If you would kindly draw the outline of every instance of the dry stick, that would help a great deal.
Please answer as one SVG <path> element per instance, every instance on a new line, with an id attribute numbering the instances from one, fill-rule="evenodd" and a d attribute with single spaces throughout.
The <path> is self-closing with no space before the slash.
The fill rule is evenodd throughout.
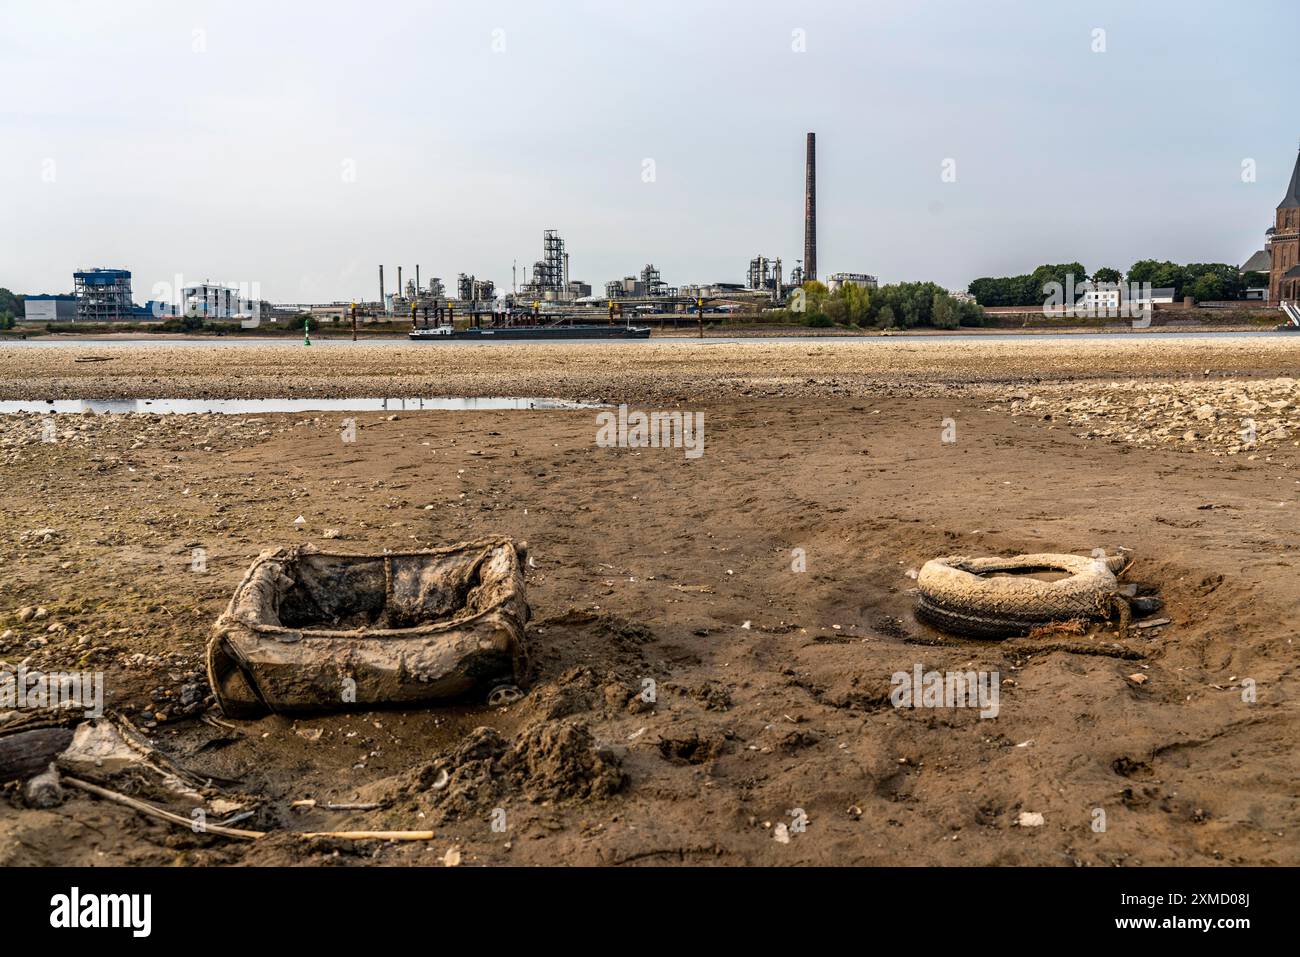
<path id="1" fill-rule="evenodd" d="M 318 808 L 328 810 L 352 810 L 356 811 L 367 810 L 375 810 L 380 808 L 384 805 L 378 802 L 372 803 L 320 803 L 313 799 L 299 799 L 292 802 L 290 808 L 304 808 L 311 809 Z"/>
<path id="2" fill-rule="evenodd" d="M 194 821 L 148 803 L 72 777 L 63 777 L 63 782 L 100 797 L 133 809 L 150 816 L 193 829 Z M 265 836 L 265 832 L 247 830 L 225 827 L 214 824 L 201 825 L 200 831 L 234 838 L 254 840 Z"/>
<path id="3" fill-rule="evenodd" d="M 434 831 L 366 831 L 343 831 L 309 832 L 299 834 L 304 838 L 335 838 L 357 840 L 378 840 L 401 841 L 430 840 L 434 839 Z"/>
<path id="4" fill-rule="evenodd" d="M 205 713 L 200 715 L 200 719 L 204 722 L 216 727 L 230 730 L 242 734 L 246 733 L 241 728 L 231 723 L 216 718 L 209 714 Z"/>
<path id="5" fill-rule="evenodd" d="M 65 777 L 61 780 L 87 792 L 168 822 L 192 828 L 194 822 L 190 819 L 120 793 L 71 777 Z M 434 840 L 434 831 L 364 831 L 335 831 L 298 833 L 302 838 L 332 838 L 356 840 Z M 254 831 L 232 828 L 214 824 L 202 825 L 200 832 L 241 839 L 255 840 L 266 836 L 268 832 Z"/>

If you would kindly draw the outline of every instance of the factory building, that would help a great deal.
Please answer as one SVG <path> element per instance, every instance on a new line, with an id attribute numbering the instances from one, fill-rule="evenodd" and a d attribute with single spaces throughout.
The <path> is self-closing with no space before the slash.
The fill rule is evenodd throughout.
<path id="1" fill-rule="evenodd" d="M 782 269 L 782 260 L 778 257 L 773 259 L 760 255 L 750 260 L 747 275 L 746 288 L 752 290 L 770 292 L 774 299 L 780 299 L 783 294 Z"/>
<path id="2" fill-rule="evenodd" d="M 850 285 L 870 289 L 877 288 L 878 282 L 875 276 L 863 273 L 838 272 L 830 275 L 825 283 L 829 292 L 835 292 L 844 286 Z"/>
<path id="3" fill-rule="evenodd" d="M 737 296 L 753 291 L 746 288 L 743 284 L 724 282 L 685 285 L 681 287 L 681 295 L 691 298 L 715 298 Z"/>
<path id="4" fill-rule="evenodd" d="M 76 317 L 79 322 L 98 322 L 134 319 L 131 284 L 131 273 L 127 269 L 97 268 L 74 272 L 74 290 L 76 302 Z"/>
<path id="5" fill-rule="evenodd" d="M 195 316 L 217 320 L 251 317 L 258 313 L 258 303 L 250 300 L 240 286 L 206 282 L 183 287 L 181 291 L 180 314 L 187 316 Z"/>
<path id="6" fill-rule="evenodd" d="M 24 322 L 71 322 L 77 320 L 77 298 L 72 295 L 29 295 L 24 297 Z"/>
<path id="7" fill-rule="evenodd" d="M 475 276 L 460 273 L 457 280 L 457 299 L 468 302 L 489 302 L 495 299 L 495 291 L 494 282 L 490 280 L 478 280 Z"/>
<path id="8" fill-rule="evenodd" d="M 568 301 L 571 297 L 568 275 L 569 258 L 565 248 L 565 242 L 555 229 L 546 229 L 544 233 L 544 258 L 533 264 L 531 281 L 525 282 L 520 288 L 518 298 L 531 301 Z"/>

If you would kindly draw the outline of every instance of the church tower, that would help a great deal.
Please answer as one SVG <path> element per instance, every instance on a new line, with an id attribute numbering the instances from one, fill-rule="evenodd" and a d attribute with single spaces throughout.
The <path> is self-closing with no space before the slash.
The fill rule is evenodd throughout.
<path id="1" fill-rule="evenodd" d="M 1276 219 L 1274 229 L 1270 230 L 1269 243 L 1271 258 L 1269 301 L 1275 304 L 1282 300 L 1300 301 L 1300 154 L 1296 163 L 1286 194 L 1276 210 Z"/>

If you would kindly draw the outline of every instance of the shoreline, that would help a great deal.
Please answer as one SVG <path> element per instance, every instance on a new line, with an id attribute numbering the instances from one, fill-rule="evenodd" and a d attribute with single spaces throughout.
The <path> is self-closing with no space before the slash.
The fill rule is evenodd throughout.
<path id="1" fill-rule="evenodd" d="M 831 338 L 911 338 L 966 336 L 974 338 L 986 336 L 1150 335 L 1271 332 L 1286 319 L 1280 314 L 1277 322 L 1222 322 L 1175 319 L 1144 327 L 1135 327 L 1127 322 L 1037 326 L 999 325 L 945 329 L 922 327 L 891 329 L 832 327 L 828 328 L 786 324 L 748 323 L 733 326 L 705 323 L 704 338 L 769 338 L 774 337 Z M 10 342 L 59 341 L 230 341 L 302 342 L 302 331 L 287 328 L 273 333 L 232 331 L 219 334 L 208 332 L 189 333 L 128 331 L 80 332 L 72 333 L 40 331 L 28 338 L 19 338 L 21 327 L 0 334 L 0 346 Z M 674 329 L 661 325 L 651 327 L 651 339 L 697 337 L 697 325 L 684 317 Z M 374 331 L 359 330 L 358 341 L 408 342 L 403 328 Z M 325 325 L 312 330 L 312 341 L 351 341 L 351 330 Z"/>
<path id="2" fill-rule="evenodd" d="M 605 401 L 611 399 L 668 403 L 739 398 L 864 397 L 892 390 L 962 390 L 992 384 L 1175 378 L 1287 376 L 1300 369 L 1300 336 L 1079 339 L 1068 337 L 1034 341 L 983 340 L 937 341 L 895 336 L 856 341 L 690 341 L 635 343 L 474 344 L 449 348 L 411 348 L 405 343 L 372 343 L 361 349 L 295 347 L 287 343 L 157 343 L 115 352 L 96 343 L 68 343 L 58 348 L 0 347 L 0 400 L 201 398 L 206 399 L 532 396 Z"/>

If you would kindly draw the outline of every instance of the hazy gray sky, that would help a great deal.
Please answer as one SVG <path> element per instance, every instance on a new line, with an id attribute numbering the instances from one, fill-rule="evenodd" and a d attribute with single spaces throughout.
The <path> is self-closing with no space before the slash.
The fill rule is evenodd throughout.
<path id="1" fill-rule="evenodd" d="M 978 276 L 1023 272 L 1050 260 L 1125 268 L 1136 258 L 1241 262 L 1260 246 L 1295 161 L 1300 117 L 1288 104 L 1300 10 L 1295 0 L 1236 2 L 1012 2 L 459 2 L 85 2 L 0 0 L 0 285 L 24 293 L 69 291 L 76 266 L 131 268 L 138 302 L 171 278 L 257 283 L 272 301 L 318 301 L 377 296 L 377 265 L 384 262 L 391 290 L 398 265 L 449 281 L 463 270 L 509 288 L 511 262 L 540 259 L 543 228 L 560 229 L 571 253 L 571 275 L 597 285 L 655 262 L 669 283 L 741 279 L 752 255 L 782 256 L 787 271 L 802 254 L 803 134 L 818 132 L 819 272 L 868 271 L 886 281 L 931 279 L 955 288 Z M 1256 183 L 1241 181 L 1245 159 L 1257 163 Z M 945 159 L 955 160 L 956 182 L 941 180 Z"/>

